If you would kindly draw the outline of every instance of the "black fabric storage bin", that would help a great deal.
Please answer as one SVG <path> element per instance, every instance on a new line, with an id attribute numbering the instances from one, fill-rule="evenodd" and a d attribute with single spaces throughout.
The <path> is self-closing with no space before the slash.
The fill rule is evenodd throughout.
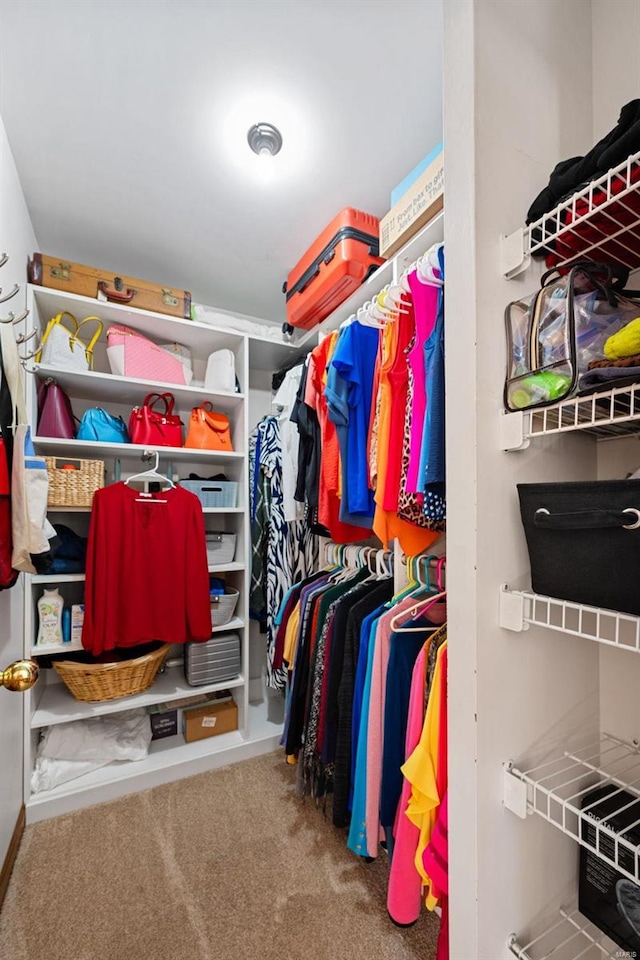
<path id="1" fill-rule="evenodd" d="M 536 593 L 640 616 L 640 480 L 527 484 L 518 484 L 521 512 L 531 565 L 532 589 Z"/>

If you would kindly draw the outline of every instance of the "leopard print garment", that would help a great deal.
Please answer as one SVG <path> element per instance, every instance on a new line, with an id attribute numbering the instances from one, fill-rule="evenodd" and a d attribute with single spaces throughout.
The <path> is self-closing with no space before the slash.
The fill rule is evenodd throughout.
<path id="1" fill-rule="evenodd" d="M 417 526 L 439 532 L 444 531 L 446 527 L 444 515 L 427 516 L 424 511 L 424 498 L 423 494 L 410 493 L 406 492 L 406 483 L 410 458 L 411 416 L 414 386 L 413 371 L 408 363 L 408 383 L 407 402 L 405 412 L 400 488 L 397 513 L 399 518 L 407 521 Z M 408 349 L 412 349 L 410 344 Z"/>

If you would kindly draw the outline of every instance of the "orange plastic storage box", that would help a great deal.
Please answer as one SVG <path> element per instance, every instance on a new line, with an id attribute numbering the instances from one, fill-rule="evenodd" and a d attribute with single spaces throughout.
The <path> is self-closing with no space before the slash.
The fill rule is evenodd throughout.
<path id="1" fill-rule="evenodd" d="M 379 256 L 379 219 L 371 215 L 351 208 L 345 208 L 333 219 L 291 271 L 283 288 L 286 298 L 288 324 L 292 327 L 311 329 L 323 320 L 358 288 L 385 260 Z"/>

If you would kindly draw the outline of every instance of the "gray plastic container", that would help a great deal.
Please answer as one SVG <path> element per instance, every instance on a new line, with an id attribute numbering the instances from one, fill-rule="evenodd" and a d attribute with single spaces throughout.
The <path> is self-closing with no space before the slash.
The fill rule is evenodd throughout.
<path id="1" fill-rule="evenodd" d="M 203 643 L 185 643 L 184 658 L 184 667 L 186 680 L 191 685 L 195 686 L 226 681 L 237 677 L 241 671 L 241 653 L 240 636 L 236 633 L 220 633 Z"/>

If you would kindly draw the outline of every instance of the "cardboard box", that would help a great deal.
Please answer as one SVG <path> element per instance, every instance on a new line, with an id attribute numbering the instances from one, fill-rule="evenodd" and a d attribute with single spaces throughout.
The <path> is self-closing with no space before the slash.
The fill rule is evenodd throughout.
<path id="1" fill-rule="evenodd" d="M 152 735 L 152 740 L 157 740 L 172 736 L 177 735 L 178 731 L 178 710 L 174 709 L 161 712 L 150 712 L 150 720 Z"/>
<path id="2" fill-rule="evenodd" d="M 433 150 L 416 165 L 410 173 L 406 175 L 403 179 L 391 192 L 390 205 L 392 207 L 401 200 L 403 196 L 407 193 L 419 176 L 427 169 L 443 150 L 443 145 L 440 141 Z"/>
<path id="3" fill-rule="evenodd" d="M 415 181 L 398 202 L 380 222 L 380 255 L 388 258 L 394 254 L 419 230 L 442 210 L 444 205 L 444 155 L 441 151 L 428 167 Z"/>
<path id="4" fill-rule="evenodd" d="M 236 702 L 232 700 L 217 704 L 215 703 L 183 711 L 183 732 L 186 743 L 191 742 L 205 738 L 233 731 L 238 728 L 238 712 Z"/>
<path id="5" fill-rule="evenodd" d="M 640 887 L 588 849 L 580 846 L 579 911 L 631 956 L 640 957 Z M 581 825 L 581 836 L 591 847 L 596 845 L 596 823 L 605 824 L 617 833 L 622 833 L 629 844 L 640 847 L 640 828 L 636 825 L 640 819 L 640 799 L 614 785 L 610 785 L 595 790 L 585 795 L 582 806 L 589 808 Z M 617 862 L 632 874 L 636 872 L 635 855 L 625 847 L 618 845 Z M 612 860 L 616 860 L 615 840 L 601 831 L 600 836 L 600 851 Z"/>

